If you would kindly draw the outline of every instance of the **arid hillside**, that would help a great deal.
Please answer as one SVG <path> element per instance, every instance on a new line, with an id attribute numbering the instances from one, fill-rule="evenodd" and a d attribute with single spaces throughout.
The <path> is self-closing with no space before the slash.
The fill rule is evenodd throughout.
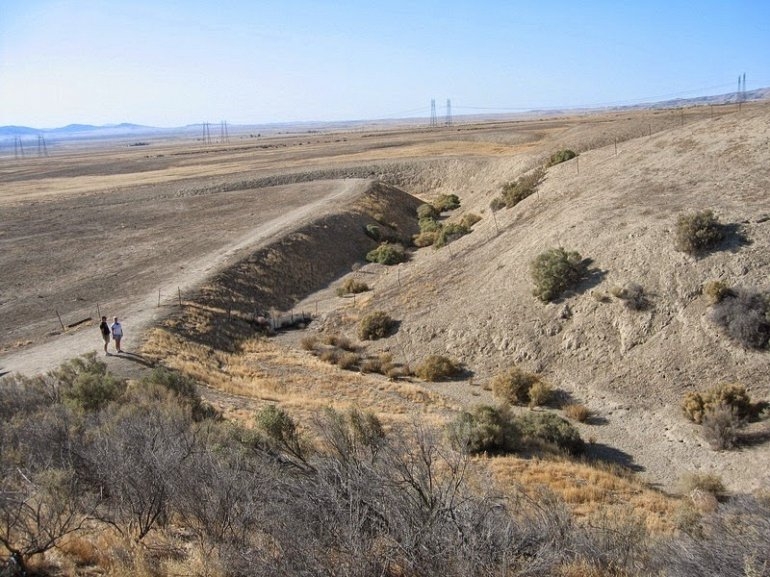
<path id="1" fill-rule="evenodd" d="M 478 404 L 495 402 L 488 386 L 493 377 L 514 364 L 541 377 L 595 416 L 579 428 L 593 455 L 623 463 L 650 482 L 672 490 L 687 472 L 716 473 L 733 492 L 769 486 L 770 447 L 764 422 L 753 423 L 738 450 L 715 452 L 680 411 L 683 394 L 725 383 L 745 384 L 753 400 L 770 399 L 768 351 L 746 349 L 727 338 L 711 321 L 703 283 L 719 280 L 734 288 L 768 291 L 770 108 L 763 104 L 742 109 L 646 111 L 377 132 L 283 136 L 269 142 L 193 151 L 158 143 L 150 156 L 123 152 L 69 164 L 5 167 L 2 183 L 4 213 L 13 216 L 0 238 L 5 246 L 3 266 L 16 274 L 3 282 L 4 351 L 0 369 L 45 370 L 63 353 L 73 356 L 99 347 L 92 322 L 60 332 L 51 311 L 66 312 L 65 321 L 95 316 L 94 303 L 124 315 L 142 360 L 182 369 L 208 385 L 210 397 L 234 415 L 244 408 L 275 402 L 302 416 L 324 405 L 369 407 L 398 420 L 425 414 L 438 421 Z M 395 266 L 365 264 L 364 256 L 376 243 L 364 230 L 374 224 L 402 239 L 417 231 L 408 213 L 441 194 L 457 194 L 462 206 L 442 216 L 449 223 L 472 213 L 481 217 L 469 234 L 443 247 L 416 249 L 408 262 Z M 302 339 L 346 338 L 361 357 L 386 354 L 402 367 L 413 367 L 429 354 L 446 355 L 464 364 L 462 379 L 433 383 L 341 370 L 307 351 Z M 542 251 L 559 246 L 591 261 L 580 285 L 548 305 L 534 297 L 529 263 Z M 674 230 L 678 216 L 710 208 L 728 232 L 723 242 L 705 254 L 692 256 L 674 249 Z M 513 208 L 489 209 L 505 185 L 545 162 L 551 154 L 566 147 L 578 151 L 579 157 L 549 168 L 537 192 Z M 263 340 L 253 325 L 256 314 L 308 311 L 315 317 L 307 328 Z M 362 342 L 357 335 L 357 320 L 373 310 L 387 311 L 398 323 L 389 338 Z M 634 310 L 615 294 L 631 283 L 641 288 L 645 305 Z M 371 290 L 356 296 L 338 297 L 337 290 L 349 277 L 366 283 Z M 108 366 L 131 377 L 142 367 L 121 357 L 107 357 Z M 43 248 L 30 252 L 30 237 Z"/>

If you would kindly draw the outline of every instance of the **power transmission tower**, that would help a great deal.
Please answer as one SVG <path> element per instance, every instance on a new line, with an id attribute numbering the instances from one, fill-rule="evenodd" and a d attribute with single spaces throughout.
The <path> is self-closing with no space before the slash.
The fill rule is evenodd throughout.
<path id="1" fill-rule="evenodd" d="M 211 144 L 210 124 L 208 122 L 204 122 L 203 125 L 203 141 L 205 145 Z"/>
<path id="2" fill-rule="evenodd" d="M 436 107 L 435 99 L 431 99 L 431 116 L 430 125 L 431 127 L 435 127 L 437 126 L 437 122 Z"/>
<path id="3" fill-rule="evenodd" d="M 21 139 L 18 135 L 14 139 L 14 158 L 18 159 L 19 158 L 24 158 L 24 151 Z"/>
<path id="4" fill-rule="evenodd" d="M 221 121 L 220 126 L 220 142 L 223 143 L 229 143 L 229 136 L 228 132 L 227 123 L 226 121 Z"/>
<path id="5" fill-rule="evenodd" d="M 46 144 L 45 139 L 43 135 L 38 135 L 37 151 L 39 157 L 48 157 L 48 153 Z"/>
<path id="6" fill-rule="evenodd" d="M 451 99 L 447 99 L 446 104 L 446 120 L 445 122 L 446 126 L 451 126 L 452 124 Z"/>

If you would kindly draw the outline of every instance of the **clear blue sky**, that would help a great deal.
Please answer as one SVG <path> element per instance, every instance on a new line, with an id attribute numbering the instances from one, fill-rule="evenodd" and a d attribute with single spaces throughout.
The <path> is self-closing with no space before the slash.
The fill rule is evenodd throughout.
<path id="1" fill-rule="evenodd" d="M 0 0 L 0 125 L 15 124 L 47 129 L 73 123 L 105 124 L 127 122 L 158 126 L 177 126 L 203 122 L 241 124 L 312 120 L 345 120 L 429 116 L 431 99 L 436 99 L 437 115 L 443 116 L 447 99 L 451 99 L 453 114 L 545 108 L 614 105 L 737 91 L 738 76 L 745 73 L 747 90 L 770 86 L 770 0 L 700 1 L 580 0 L 463 0 Z"/>

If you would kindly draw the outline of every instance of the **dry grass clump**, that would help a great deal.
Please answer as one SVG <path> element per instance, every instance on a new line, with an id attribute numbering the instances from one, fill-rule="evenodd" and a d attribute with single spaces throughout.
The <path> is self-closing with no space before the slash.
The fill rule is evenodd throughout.
<path id="1" fill-rule="evenodd" d="M 615 286 L 611 288 L 610 293 L 617 298 L 623 301 L 626 307 L 630 310 L 637 311 L 644 310 L 649 307 L 649 302 L 642 286 L 635 282 L 631 282 L 621 286 Z"/>
<path id="2" fill-rule="evenodd" d="M 723 498 L 727 492 L 722 480 L 718 475 L 710 473 L 688 473 L 681 478 L 680 485 L 683 493 L 689 494 L 696 490 L 708 493 L 718 498 Z"/>
<path id="3" fill-rule="evenodd" d="M 674 246 L 676 250 L 694 255 L 708 250 L 716 246 L 725 236 L 724 227 L 719 223 L 718 219 L 711 210 L 704 210 L 695 213 L 679 216 L 676 223 Z"/>
<path id="4" fill-rule="evenodd" d="M 555 300 L 564 292 L 578 283 L 584 275 L 585 267 L 582 257 L 577 251 L 567 251 L 562 248 L 552 248 L 538 255 L 530 264 L 530 270 L 535 286 L 533 294 L 542 301 L 547 302 Z"/>
<path id="5" fill-rule="evenodd" d="M 440 355 L 429 355 L 415 367 L 414 374 L 423 380 L 430 382 L 435 382 L 450 379 L 458 375 L 462 369 L 462 365 L 456 361 Z"/>
<path id="6" fill-rule="evenodd" d="M 707 298 L 709 305 L 714 305 L 720 302 L 725 298 L 729 296 L 735 296 L 735 294 L 727 283 L 723 281 L 715 281 L 714 280 L 705 282 L 702 288 L 702 292 Z"/>
<path id="7" fill-rule="evenodd" d="M 342 286 L 338 288 L 336 292 L 338 296 L 343 296 L 351 294 L 359 294 L 370 290 L 369 286 L 365 282 L 359 281 L 353 278 L 348 278 L 343 282 Z"/>
<path id="8" fill-rule="evenodd" d="M 539 379 L 530 387 L 528 392 L 529 400 L 529 406 L 532 407 L 543 406 L 548 404 L 553 400 L 555 392 L 552 386 L 548 383 Z"/>
<path id="9" fill-rule="evenodd" d="M 300 341 L 300 345 L 303 350 L 310 351 L 314 351 L 318 345 L 319 339 L 317 335 L 304 335 Z"/>
<path id="10" fill-rule="evenodd" d="M 587 421 L 591 416 L 591 410 L 583 404 L 572 403 L 564 407 L 564 414 L 570 419 L 583 423 Z"/>
<path id="11" fill-rule="evenodd" d="M 341 349 L 345 351 L 356 351 L 356 346 L 351 342 L 349 338 L 345 336 L 338 333 L 330 333 L 323 336 L 323 342 L 328 345 Z"/>

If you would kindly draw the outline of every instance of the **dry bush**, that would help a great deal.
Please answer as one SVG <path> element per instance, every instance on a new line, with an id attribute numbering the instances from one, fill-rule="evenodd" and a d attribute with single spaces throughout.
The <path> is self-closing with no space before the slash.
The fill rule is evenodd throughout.
<path id="1" fill-rule="evenodd" d="M 317 335 L 304 335 L 300 341 L 300 345 L 303 350 L 310 351 L 314 351 L 318 344 L 319 340 Z"/>
<path id="2" fill-rule="evenodd" d="M 582 404 L 573 403 L 568 405 L 564 409 L 564 414 L 569 418 L 576 421 L 583 423 L 587 421 L 591 416 L 591 412 L 589 408 Z"/>
<path id="3" fill-rule="evenodd" d="M 530 264 L 530 270 L 535 286 L 533 294 L 542 301 L 547 302 L 557 299 L 563 292 L 577 284 L 585 274 L 585 268 L 582 257 L 578 252 L 565 250 L 561 248 L 554 248 L 546 251 L 537 256 Z"/>
<path id="4" fill-rule="evenodd" d="M 528 403 L 530 407 L 545 406 L 554 399 L 555 391 L 551 385 L 541 380 L 537 380 L 529 389 L 528 392 L 529 401 Z"/>
<path id="5" fill-rule="evenodd" d="M 366 315 L 359 321 L 358 328 L 358 337 L 362 340 L 375 340 L 389 336 L 396 325 L 395 321 L 386 313 L 382 311 L 375 311 Z"/>
<path id="6" fill-rule="evenodd" d="M 770 340 L 770 296 L 759 292 L 741 289 L 735 289 L 713 305 L 710 314 L 711 321 L 721 328 L 730 339 L 748 349 L 762 349 L 767 347 Z"/>
<path id="7" fill-rule="evenodd" d="M 539 377 L 535 374 L 529 373 L 513 365 L 509 370 L 494 377 L 491 382 L 491 389 L 495 397 L 504 403 L 512 405 L 527 405 L 530 401 L 529 393 L 533 386 L 540 381 Z"/>
<path id="8" fill-rule="evenodd" d="M 688 473 L 683 475 L 679 482 L 684 493 L 690 493 L 696 490 L 708 493 L 720 498 L 724 496 L 727 491 L 721 478 L 713 473 Z"/>
<path id="9" fill-rule="evenodd" d="M 412 241 L 415 246 L 419 248 L 422 248 L 434 245 L 438 236 L 438 231 L 422 232 L 414 236 Z"/>
<path id="10" fill-rule="evenodd" d="M 429 355 L 415 367 L 415 375 L 424 380 L 430 382 L 434 382 L 449 379 L 459 374 L 462 368 L 461 364 L 444 356 L 438 355 Z"/>
<path id="11" fill-rule="evenodd" d="M 735 294 L 727 283 L 723 281 L 707 281 L 702 288 L 702 292 L 707 298 L 709 305 L 714 305 L 720 302 L 725 298 L 729 296 L 735 296 Z"/>
<path id="12" fill-rule="evenodd" d="M 336 348 L 330 348 L 322 350 L 319 356 L 320 360 L 334 365 L 338 364 L 342 351 Z"/>
<path id="13" fill-rule="evenodd" d="M 751 400 L 744 386 L 737 384 L 720 384 L 708 390 L 704 393 L 693 391 L 688 392 L 683 398 L 682 406 L 685 416 L 694 423 L 701 424 L 706 413 L 715 409 L 719 406 L 726 406 L 734 410 L 737 418 L 746 419 L 751 415 L 753 408 Z"/>
<path id="14" fill-rule="evenodd" d="M 721 403 L 705 411 L 702 422 L 702 434 L 713 450 L 722 450 L 731 449 L 736 446 L 738 439 L 738 431 L 745 425 L 745 421 L 737 416 L 735 408 Z"/>
<path id="15" fill-rule="evenodd" d="M 323 342 L 328 345 L 341 349 L 345 351 L 353 351 L 356 349 L 355 345 L 351 342 L 349 338 L 345 336 L 338 333 L 330 333 L 323 336 Z"/>
<path id="16" fill-rule="evenodd" d="M 344 296 L 350 294 L 359 294 L 370 290 L 368 285 L 365 282 L 359 281 L 353 278 L 348 278 L 343 282 L 342 286 L 338 288 L 336 292 L 338 296 Z"/>
<path id="17" fill-rule="evenodd" d="M 360 359 L 358 354 L 354 352 L 343 352 L 338 358 L 337 362 L 337 366 L 345 370 L 353 370 L 358 368 L 358 364 Z"/>
<path id="18" fill-rule="evenodd" d="M 711 210 L 704 210 L 691 214 L 679 216 L 676 223 L 674 245 L 676 250 L 690 254 L 697 254 L 709 250 L 722 241 L 725 235 L 724 228 Z"/>
<path id="19" fill-rule="evenodd" d="M 645 295 L 643 287 L 637 283 L 631 282 L 621 286 L 615 286 L 611 288 L 610 293 L 617 298 L 623 300 L 626 307 L 630 310 L 637 311 L 644 310 L 649 307 L 649 302 Z"/>
<path id="20" fill-rule="evenodd" d="M 566 420 L 553 413 L 547 412 L 528 412 L 516 420 L 517 426 L 523 440 L 529 442 L 544 443 L 555 447 L 572 455 L 580 455 L 585 449 L 585 444 L 574 426 Z"/>
<path id="21" fill-rule="evenodd" d="M 474 213 L 466 213 L 461 219 L 461 224 L 470 230 L 474 225 L 482 220 L 481 216 Z"/>

